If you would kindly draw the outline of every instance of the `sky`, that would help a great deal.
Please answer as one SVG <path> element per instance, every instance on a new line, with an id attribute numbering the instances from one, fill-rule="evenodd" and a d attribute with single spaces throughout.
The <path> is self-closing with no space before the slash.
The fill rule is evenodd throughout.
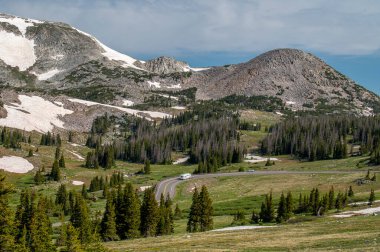
<path id="1" fill-rule="evenodd" d="M 297 48 L 314 54 L 361 85 L 380 95 L 380 1 L 374 0 L 201 0 L 0 0 L 0 12 L 37 19 L 64 22 L 93 35 L 108 46 L 114 49 L 137 59 L 146 60 L 165 55 L 174 57 L 187 62 L 193 67 L 212 66 L 239 63 L 249 60 L 266 51 L 278 48 Z"/>

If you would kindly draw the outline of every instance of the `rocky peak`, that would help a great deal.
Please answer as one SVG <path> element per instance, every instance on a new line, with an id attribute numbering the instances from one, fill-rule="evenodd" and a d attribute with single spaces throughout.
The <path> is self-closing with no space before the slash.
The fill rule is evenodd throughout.
<path id="1" fill-rule="evenodd" d="M 177 72 L 191 71 L 189 65 L 185 62 L 179 61 L 171 57 L 168 57 L 162 56 L 148 61 L 144 63 L 138 62 L 136 65 L 150 72 L 156 73 L 159 74 L 167 74 Z"/>

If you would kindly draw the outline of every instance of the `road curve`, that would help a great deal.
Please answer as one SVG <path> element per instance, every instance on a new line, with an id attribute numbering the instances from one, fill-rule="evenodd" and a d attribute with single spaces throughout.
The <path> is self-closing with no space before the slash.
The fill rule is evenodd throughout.
<path id="1" fill-rule="evenodd" d="M 363 173 L 363 171 L 256 171 L 252 172 L 242 172 L 220 173 L 202 174 L 194 175 L 189 179 L 185 180 L 181 180 L 177 177 L 169 178 L 161 181 L 156 185 L 155 192 L 155 197 L 158 202 L 162 193 L 166 197 L 167 193 L 173 199 L 175 195 L 176 191 L 176 186 L 181 183 L 188 180 L 198 179 L 205 178 L 226 177 L 243 176 L 266 175 L 282 175 L 305 174 L 346 174 L 359 173 Z"/>

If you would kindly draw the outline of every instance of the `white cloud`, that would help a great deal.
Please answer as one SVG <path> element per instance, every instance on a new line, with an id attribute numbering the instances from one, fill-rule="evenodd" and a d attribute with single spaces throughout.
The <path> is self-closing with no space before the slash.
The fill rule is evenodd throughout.
<path id="1" fill-rule="evenodd" d="M 141 54 L 156 54 L 179 56 L 183 51 L 204 52 L 249 52 L 256 53 L 280 47 L 297 47 L 303 49 L 336 55 L 367 55 L 380 50 L 380 1 L 362 0 L 338 0 L 334 1 L 320 0 L 307 1 L 301 0 L 267 0 L 263 1 L 253 0 L 192 0 L 186 1 L 164 0 L 142 0 L 138 1 L 126 0 L 97 0 L 89 1 L 59 0 L 55 1 L 39 0 L 30 1 L 24 0 L 16 0 L 10 1 L 0 0 L 3 11 L 18 15 L 39 19 L 57 20 L 66 22 L 96 36 L 100 40 L 112 48 L 130 55 Z"/>

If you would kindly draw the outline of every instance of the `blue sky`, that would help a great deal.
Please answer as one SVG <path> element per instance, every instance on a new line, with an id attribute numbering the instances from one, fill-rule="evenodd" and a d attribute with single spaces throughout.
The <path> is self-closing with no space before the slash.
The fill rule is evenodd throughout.
<path id="1" fill-rule="evenodd" d="M 297 48 L 313 53 L 335 68 L 369 89 L 380 95 L 380 1 L 374 0 L 245 0 L 78 0 L 0 0 L 0 12 L 38 19 L 66 22 L 75 27 L 92 34 L 108 46 L 133 57 L 144 60 L 163 55 L 170 56 L 186 61 L 194 66 L 222 65 L 246 61 L 266 51 L 277 48 Z"/>

